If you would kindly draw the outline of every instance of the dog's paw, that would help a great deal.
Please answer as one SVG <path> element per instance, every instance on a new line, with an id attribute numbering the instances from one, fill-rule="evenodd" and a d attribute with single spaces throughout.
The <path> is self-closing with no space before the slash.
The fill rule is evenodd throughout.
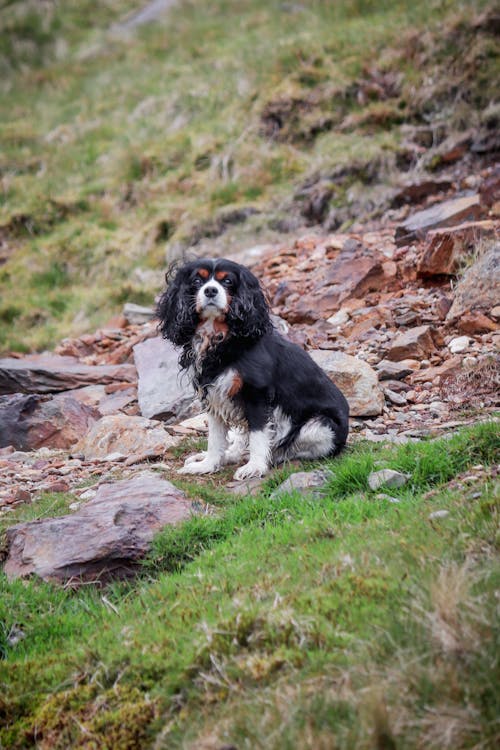
<path id="1" fill-rule="evenodd" d="M 189 456 L 185 459 L 184 466 L 185 466 L 192 463 L 200 462 L 206 458 L 207 457 L 207 453 L 208 452 L 205 451 Z"/>
<path id="2" fill-rule="evenodd" d="M 184 465 L 177 473 L 182 474 L 208 474 L 217 471 L 220 467 L 220 461 L 209 458 L 205 455 L 201 460 L 196 461 L 187 459 Z"/>
<path id="3" fill-rule="evenodd" d="M 250 461 L 242 466 L 235 472 L 234 477 L 235 481 L 239 481 L 255 477 L 261 477 L 265 475 L 267 471 L 267 466 L 260 463 Z"/>

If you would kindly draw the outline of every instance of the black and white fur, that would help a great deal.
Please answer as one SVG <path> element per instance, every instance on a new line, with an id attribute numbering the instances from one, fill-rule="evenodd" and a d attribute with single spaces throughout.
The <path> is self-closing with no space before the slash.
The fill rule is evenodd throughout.
<path id="1" fill-rule="evenodd" d="M 201 474 L 215 472 L 226 464 L 246 461 L 234 474 L 236 480 L 265 475 L 271 466 L 288 459 L 315 459 L 336 454 L 345 444 L 348 432 L 348 404 L 342 393 L 304 350 L 284 338 L 272 327 L 267 304 L 256 277 L 245 267 L 225 259 L 203 259 L 189 262 L 179 269 L 159 300 L 157 311 L 163 336 L 183 348 L 179 361 L 182 368 L 188 370 L 208 412 L 208 451 L 187 458 L 180 473 Z"/>

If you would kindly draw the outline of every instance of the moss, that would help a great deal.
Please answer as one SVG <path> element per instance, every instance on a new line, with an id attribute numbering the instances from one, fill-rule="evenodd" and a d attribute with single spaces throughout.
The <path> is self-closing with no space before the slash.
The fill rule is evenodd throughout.
<path id="1" fill-rule="evenodd" d="M 155 716 L 156 704 L 136 688 L 119 684 L 107 690 L 103 690 L 96 684 L 84 684 L 71 689 L 55 693 L 48 698 L 36 712 L 30 728 L 26 734 L 26 740 L 35 741 L 41 749 L 65 750 L 69 747 L 88 750 L 134 750 L 144 744 L 148 735 L 148 728 Z"/>

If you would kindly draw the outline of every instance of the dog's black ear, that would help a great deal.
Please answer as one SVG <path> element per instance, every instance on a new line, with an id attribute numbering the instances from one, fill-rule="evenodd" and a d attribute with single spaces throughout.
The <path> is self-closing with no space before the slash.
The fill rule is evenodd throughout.
<path id="1" fill-rule="evenodd" d="M 240 337 L 257 339 L 273 328 L 270 319 L 268 306 L 258 280 L 248 269 L 240 266 L 239 283 L 238 288 L 231 302 L 227 318 L 230 329 L 233 334 Z"/>
<path id="2" fill-rule="evenodd" d="M 189 288 L 189 280 L 191 269 L 189 264 L 177 270 L 173 268 L 166 274 L 167 288 L 158 301 L 156 313 L 160 321 L 159 329 L 164 337 L 177 345 L 184 345 L 191 339 L 196 329 L 196 313 L 194 300 Z"/>

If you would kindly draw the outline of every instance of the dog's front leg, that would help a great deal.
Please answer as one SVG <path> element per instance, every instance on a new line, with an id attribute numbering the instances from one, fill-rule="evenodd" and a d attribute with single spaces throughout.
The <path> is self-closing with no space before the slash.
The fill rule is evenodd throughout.
<path id="1" fill-rule="evenodd" d="M 208 414 L 208 447 L 206 453 L 198 454 L 190 458 L 186 459 L 184 466 L 178 473 L 185 474 L 203 474 L 217 471 L 223 464 L 224 456 L 227 445 L 227 429 L 223 422 L 211 414 Z"/>
<path id="2" fill-rule="evenodd" d="M 271 438 L 269 429 L 267 426 L 259 430 L 251 430 L 249 434 L 249 458 L 248 462 L 239 468 L 234 475 L 235 480 L 242 480 L 254 477 L 259 477 L 266 474 L 270 466 L 271 448 Z"/>

